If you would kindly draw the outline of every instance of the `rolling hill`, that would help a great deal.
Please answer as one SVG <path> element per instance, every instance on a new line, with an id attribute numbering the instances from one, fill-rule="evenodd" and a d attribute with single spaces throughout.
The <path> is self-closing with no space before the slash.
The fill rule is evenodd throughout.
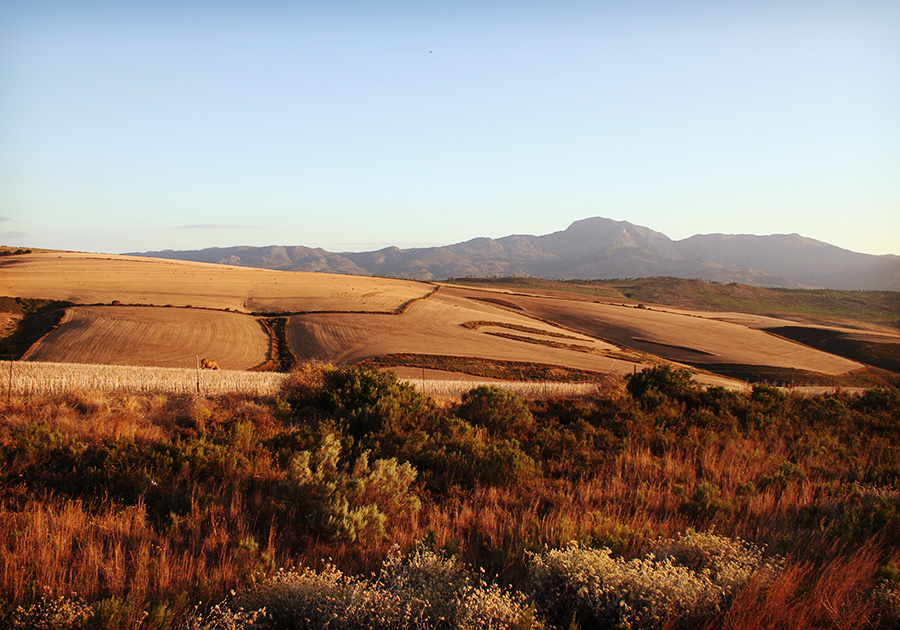
<path id="1" fill-rule="evenodd" d="M 653 364 L 672 362 L 691 367 L 700 382 L 739 385 L 733 378 L 809 384 L 873 384 L 882 378 L 868 366 L 883 364 L 888 371 L 900 345 L 900 336 L 887 317 L 872 321 L 797 317 L 795 312 L 759 314 L 716 309 L 639 303 L 616 294 L 605 299 L 583 287 L 549 283 L 554 290 L 510 288 L 473 282 L 472 286 L 348 275 L 280 271 L 139 257 L 37 251 L 0 260 L 0 294 L 12 297 L 5 327 L 10 335 L 31 316 L 13 313 L 23 301 L 40 299 L 57 313 L 57 325 L 26 349 L 24 360 L 175 367 L 193 367 L 201 355 L 232 369 L 272 369 L 299 361 L 425 368 L 482 375 L 488 370 L 512 378 L 591 378 L 601 374 L 626 374 Z M 823 335 L 841 340 L 823 345 Z"/>

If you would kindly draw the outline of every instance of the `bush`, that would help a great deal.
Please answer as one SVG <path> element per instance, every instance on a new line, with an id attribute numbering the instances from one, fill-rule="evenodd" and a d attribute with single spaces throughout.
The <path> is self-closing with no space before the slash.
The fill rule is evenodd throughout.
<path id="1" fill-rule="evenodd" d="M 690 372 L 685 369 L 676 369 L 669 365 L 661 365 L 643 369 L 638 373 L 626 375 L 626 388 L 633 399 L 640 402 L 646 399 L 651 400 L 656 398 L 653 394 L 659 394 L 680 401 L 685 402 L 693 398 L 697 391 L 697 387 L 692 381 Z"/>
<path id="2" fill-rule="evenodd" d="M 352 541 L 380 538 L 385 535 L 388 521 L 407 517 L 420 508 L 420 500 L 411 490 L 417 474 L 415 468 L 408 463 L 399 464 L 395 459 L 378 459 L 370 466 L 367 454 L 360 454 L 350 472 L 339 466 L 341 445 L 334 437 L 328 433 L 314 451 L 301 451 L 293 458 L 283 487 L 285 498 L 293 499 L 307 516 L 307 522 L 313 530 L 330 538 Z"/>
<path id="3" fill-rule="evenodd" d="M 307 363 L 289 372 L 282 383 L 279 392 L 279 397 L 284 400 L 292 406 L 300 407 L 305 406 L 316 406 L 323 403 L 326 387 L 326 376 L 333 368 L 329 366 L 315 365 Z"/>
<path id="4" fill-rule="evenodd" d="M 326 377 L 327 391 L 325 398 L 328 407 L 344 424 L 348 434 L 355 438 L 376 437 L 380 434 L 391 434 L 412 430 L 422 425 L 434 409 L 433 401 L 419 394 L 413 386 L 399 381 L 394 372 L 378 372 L 362 368 L 352 367 L 328 372 Z"/>
<path id="5" fill-rule="evenodd" d="M 494 584 L 487 584 L 458 562 L 420 547 L 405 557 L 395 552 L 385 562 L 379 574 L 370 579 L 349 577 L 330 565 L 320 572 L 309 569 L 281 573 L 235 603 L 245 610 L 265 610 L 265 618 L 257 620 L 255 627 L 276 630 L 423 629 L 451 630 L 464 629 L 516 629 L 540 628 L 521 594 L 507 593 Z"/>
<path id="6" fill-rule="evenodd" d="M 41 598 L 38 602 L 24 607 L 20 606 L 13 612 L 9 628 L 13 630 L 77 630 L 85 626 L 93 614 L 93 609 L 85 601 L 78 597 L 60 597 L 53 599 Z"/>
<path id="7" fill-rule="evenodd" d="M 458 411 L 459 416 L 473 425 L 486 428 L 491 435 L 502 437 L 514 437 L 531 428 L 533 421 L 533 416 L 525 404 L 517 394 L 494 385 L 482 385 L 462 395 L 462 403 Z"/>
<path id="8" fill-rule="evenodd" d="M 780 564 L 763 562 L 761 553 L 750 545 L 711 534 L 689 534 L 677 540 L 662 540 L 643 557 L 631 559 L 613 558 L 609 549 L 590 549 L 575 545 L 533 556 L 529 569 L 530 588 L 539 608 L 547 611 L 551 621 L 559 627 L 625 627 L 645 629 L 700 622 L 720 613 L 728 600 L 755 574 L 770 577 Z"/>

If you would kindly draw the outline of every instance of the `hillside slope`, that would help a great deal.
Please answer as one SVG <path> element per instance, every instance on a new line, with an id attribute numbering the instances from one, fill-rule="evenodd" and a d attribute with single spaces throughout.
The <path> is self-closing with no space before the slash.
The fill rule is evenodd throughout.
<path id="1" fill-rule="evenodd" d="M 795 234 L 766 236 L 707 234 L 676 241 L 659 232 L 624 221 L 596 217 L 577 221 L 564 230 L 541 236 L 513 235 L 497 239 L 480 238 L 441 247 L 402 249 L 393 247 L 367 252 L 332 253 L 321 249 L 276 246 L 216 248 L 191 251 L 160 251 L 137 254 L 156 257 L 286 270 L 358 274 L 427 280 L 461 277 L 532 276 L 553 279 L 600 279 L 666 276 L 770 287 L 864 290 L 900 290 L 900 256 L 876 256 L 854 252 Z"/>

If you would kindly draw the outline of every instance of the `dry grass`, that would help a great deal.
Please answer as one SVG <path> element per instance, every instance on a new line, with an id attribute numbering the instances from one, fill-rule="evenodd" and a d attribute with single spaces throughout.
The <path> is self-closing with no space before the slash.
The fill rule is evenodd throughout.
<path id="1" fill-rule="evenodd" d="M 494 384 L 515 393 L 523 399 L 532 400 L 538 400 L 562 397 L 579 397 L 597 394 L 598 386 L 593 383 L 566 383 L 556 382 L 496 381 L 488 379 L 461 380 L 424 379 L 408 378 L 404 380 L 414 386 L 421 394 L 437 399 L 460 401 L 463 394 L 482 384 Z"/>
<path id="2" fill-rule="evenodd" d="M 55 394 L 81 390 L 147 392 L 223 394 L 237 392 L 263 396 L 275 394 L 284 378 L 284 374 L 227 370 L 212 371 L 183 368 L 169 368 L 62 363 L 28 362 L 14 362 L 2 361 L 0 365 L 0 394 Z M 12 386 L 10 391 L 10 373 Z"/>
<path id="3" fill-rule="evenodd" d="M 255 318 L 242 314 L 205 310 L 141 307 L 108 306 L 104 307 L 73 307 L 68 310 L 59 327 L 30 348 L 23 359 L 30 361 L 171 367 L 187 368 L 196 366 L 197 357 L 212 359 L 223 369 L 232 370 L 250 369 L 266 361 L 270 340 L 264 329 Z"/>

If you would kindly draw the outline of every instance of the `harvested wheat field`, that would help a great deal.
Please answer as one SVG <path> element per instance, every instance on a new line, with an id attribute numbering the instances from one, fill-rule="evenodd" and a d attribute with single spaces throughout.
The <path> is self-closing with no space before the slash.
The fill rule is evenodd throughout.
<path id="1" fill-rule="evenodd" d="M 23 358 L 28 361 L 192 368 L 196 366 L 198 356 L 213 360 L 224 370 L 246 370 L 265 363 L 269 349 L 269 337 L 256 319 L 249 315 L 208 310 L 172 308 L 111 306 L 73 307 L 68 309 L 58 328 L 33 345 Z"/>
<path id="2" fill-rule="evenodd" d="M 684 310 L 677 312 L 577 300 L 509 294 L 502 294 L 502 299 L 525 314 L 608 340 L 621 345 L 676 361 L 698 364 L 743 364 L 792 368 L 832 375 L 842 374 L 864 367 L 859 363 L 814 349 L 737 323 L 692 315 Z M 485 291 L 445 287 L 446 294 L 473 299 L 484 299 Z"/>
<path id="3" fill-rule="evenodd" d="M 361 311 L 394 312 L 412 300 L 426 296 L 435 289 L 433 285 L 419 282 L 345 275 L 278 271 L 139 257 L 65 252 L 41 252 L 0 259 L 0 295 L 29 298 L 64 300 L 79 304 L 108 304 L 116 301 L 126 304 L 154 306 L 187 306 L 248 312 Z"/>
<path id="4" fill-rule="evenodd" d="M 338 363 L 352 363 L 388 354 L 431 354 L 541 363 L 599 372 L 623 374 L 646 366 L 644 356 L 625 352 L 616 346 L 579 333 L 570 332 L 525 316 L 505 311 L 495 306 L 448 294 L 444 287 L 437 294 L 415 303 L 402 315 L 348 314 L 344 313 L 296 315 L 290 318 L 288 336 L 293 352 L 302 360 L 320 360 Z"/>
<path id="5" fill-rule="evenodd" d="M 89 391 L 110 392 L 158 392 L 163 393 L 217 395 L 231 393 L 243 393 L 259 396 L 274 396 L 278 391 L 286 375 L 272 372 L 251 372 L 240 370 L 203 370 L 179 368 L 63 363 L 12 362 L 0 361 L 0 389 L 13 394 L 44 395 Z"/>

